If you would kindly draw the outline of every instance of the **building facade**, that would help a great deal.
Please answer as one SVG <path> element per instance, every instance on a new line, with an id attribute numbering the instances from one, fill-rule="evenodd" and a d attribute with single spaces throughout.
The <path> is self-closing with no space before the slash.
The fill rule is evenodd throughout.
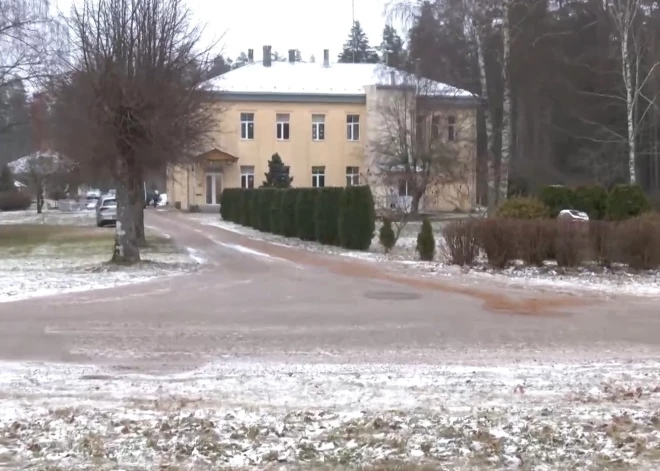
<path id="1" fill-rule="evenodd" d="M 389 179 L 375 178 L 373 169 L 379 161 L 379 139 L 384 139 L 381 129 L 384 123 L 383 103 L 388 101 L 407 79 L 405 73 L 377 64 L 330 64 L 327 49 L 323 63 L 294 62 L 293 55 L 288 62 L 271 62 L 269 46 L 264 46 L 264 61 L 254 62 L 250 51 L 250 63 L 212 80 L 213 93 L 217 101 L 219 128 L 215 141 L 218 145 L 199 156 L 195 163 L 169 168 L 167 186 L 168 200 L 186 209 L 195 204 L 203 209 L 217 210 L 222 189 L 240 187 L 249 188 L 262 186 L 271 156 L 277 152 L 290 170 L 294 187 L 314 187 L 368 184 L 378 187 L 376 193 L 409 197 L 405 188 L 392 173 Z M 447 139 L 451 138 L 449 131 L 458 121 L 474 128 L 478 101 L 467 92 L 436 83 L 439 109 L 445 117 Z M 476 156 L 468 156 L 476 150 L 476 129 L 461 133 L 461 155 L 476 162 Z M 424 209 L 454 209 L 435 198 L 425 198 Z M 473 203 L 471 197 L 455 205 L 467 210 Z M 471 189 L 473 175 L 465 175 L 465 182 Z"/>

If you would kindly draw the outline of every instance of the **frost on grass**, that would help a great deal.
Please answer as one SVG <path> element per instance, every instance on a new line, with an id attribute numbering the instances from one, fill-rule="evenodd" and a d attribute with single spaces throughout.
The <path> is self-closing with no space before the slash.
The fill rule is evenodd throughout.
<path id="1" fill-rule="evenodd" d="M 95 227 L 93 214 L 75 213 L 76 224 L 72 224 L 68 213 L 50 212 L 51 221 L 45 224 L 10 223 L 0 225 L 0 303 L 35 297 L 107 288 L 148 281 L 158 277 L 174 275 L 194 268 L 195 264 L 188 253 L 178 250 L 170 240 L 151 234 L 147 235 L 151 244 L 141 251 L 144 262 L 132 267 L 119 267 L 108 263 L 112 251 L 114 235 L 112 229 L 99 229 Z"/>
<path id="2" fill-rule="evenodd" d="M 485 280 L 491 283 L 534 289 L 546 289 L 555 292 L 576 293 L 588 291 L 609 296 L 624 295 L 647 296 L 660 296 L 660 271 L 631 272 L 623 267 L 603 268 L 594 264 L 573 269 L 557 267 L 556 263 L 547 261 L 543 267 L 530 267 L 518 262 L 504 270 L 496 270 L 488 267 L 483 255 L 475 267 L 458 267 L 449 263 L 445 241 L 441 235 L 442 223 L 435 223 L 434 228 L 437 251 L 435 262 L 420 262 L 416 250 L 416 233 L 417 227 L 413 222 L 406 227 L 393 250 L 387 254 L 383 253 L 378 242 L 377 231 L 368 252 L 347 251 L 341 248 L 321 245 L 317 243 L 265 233 L 218 219 L 217 215 L 195 215 L 195 218 L 204 224 L 244 235 L 253 239 L 265 240 L 271 243 L 323 253 L 337 255 L 369 262 L 386 263 L 388 268 L 394 271 L 401 271 L 428 277 L 450 278 L 461 283 L 482 285 Z"/>
<path id="3" fill-rule="evenodd" d="M 655 363 L 570 365 L 460 366 L 449 367 L 373 365 L 318 365 L 227 363 L 212 364 L 194 372 L 169 376 L 117 375 L 90 367 L 6 364 L 0 366 L 0 463 L 37 469 L 56 464 L 61 469 L 82 469 L 93 464 L 98 469 L 167 469 L 167 465 L 184 469 L 347 469 L 354 466 L 381 466 L 373 469 L 486 469 L 514 468 L 548 470 L 583 469 L 656 469 L 660 462 L 660 365 Z"/>

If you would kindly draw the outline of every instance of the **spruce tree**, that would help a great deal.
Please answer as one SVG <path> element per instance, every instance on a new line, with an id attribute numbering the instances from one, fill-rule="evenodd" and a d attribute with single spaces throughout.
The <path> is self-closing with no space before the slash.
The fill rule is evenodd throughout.
<path id="1" fill-rule="evenodd" d="M 284 165 L 282 160 L 278 153 L 272 155 L 271 159 L 268 163 L 269 170 L 265 175 L 266 179 L 261 186 L 264 188 L 290 188 L 293 178 L 289 176 L 289 166 Z"/>
<path id="2" fill-rule="evenodd" d="M 380 60 L 377 53 L 369 44 L 368 38 L 361 26 L 359 21 L 355 21 L 352 27 L 348 38 L 343 47 L 343 51 L 339 54 L 338 61 L 342 63 L 378 63 Z"/>
<path id="3" fill-rule="evenodd" d="M 427 217 L 423 221 L 422 226 L 417 238 L 417 250 L 422 261 L 433 261 L 435 254 L 435 241 L 431 223 Z"/>
<path id="4" fill-rule="evenodd" d="M 6 163 L 0 170 L 0 192 L 8 192 L 17 190 L 14 184 L 14 177 L 9 167 Z"/>
<path id="5" fill-rule="evenodd" d="M 399 69 L 404 69 L 406 62 L 406 55 L 402 38 L 399 35 L 394 27 L 390 25 L 386 25 L 383 32 L 382 42 L 380 48 L 384 63 L 389 66 Z"/>
<path id="6" fill-rule="evenodd" d="M 383 247 L 386 254 L 394 247 L 395 243 L 395 235 L 392 226 L 392 221 L 388 218 L 384 218 L 382 225 L 379 232 L 379 242 Z"/>

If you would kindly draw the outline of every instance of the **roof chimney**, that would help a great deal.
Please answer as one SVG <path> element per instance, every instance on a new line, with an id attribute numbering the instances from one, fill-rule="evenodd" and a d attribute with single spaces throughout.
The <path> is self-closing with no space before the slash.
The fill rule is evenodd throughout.
<path id="1" fill-rule="evenodd" d="M 294 49 L 290 49 L 289 51 L 288 49 L 288 59 L 290 63 L 295 63 L 295 58 L 296 52 Z"/>
<path id="2" fill-rule="evenodd" d="M 324 55 L 323 66 L 325 67 L 329 67 L 329 51 L 328 49 L 324 49 Z"/>
<path id="3" fill-rule="evenodd" d="M 270 67 L 271 65 L 271 46 L 269 45 L 264 45 L 263 48 L 263 66 L 266 67 Z"/>
<path id="4" fill-rule="evenodd" d="M 248 49 L 248 62 L 251 63 L 254 61 L 254 50 L 252 49 Z"/>

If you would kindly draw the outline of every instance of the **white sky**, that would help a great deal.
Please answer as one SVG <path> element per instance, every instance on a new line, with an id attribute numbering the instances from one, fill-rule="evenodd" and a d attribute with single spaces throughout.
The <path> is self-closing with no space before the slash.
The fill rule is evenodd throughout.
<path id="1" fill-rule="evenodd" d="M 250 48 L 255 50 L 255 60 L 262 60 L 262 45 L 271 45 L 273 50 L 286 56 L 288 49 L 300 49 L 304 60 L 308 60 L 313 53 L 318 61 L 323 58 L 323 49 L 330 49 L 331 60 L 335 60 L 348 36 L 352 22 L 352 1 L 355 6 L 355 19 L 360 22 L 367 35 L 372 46 L 379 46 L 386 19 L 384 12 L 388 0 L 186 0 L 188 5 L 194 12 L 199 23 L 205 25 L 206 40 L 211 43 L 219 39 L 223 54 L 233 59 L 241 52 Z M 73 0 L 56 0 L 57 6 L 63 13 L 68 14 Z"/>

